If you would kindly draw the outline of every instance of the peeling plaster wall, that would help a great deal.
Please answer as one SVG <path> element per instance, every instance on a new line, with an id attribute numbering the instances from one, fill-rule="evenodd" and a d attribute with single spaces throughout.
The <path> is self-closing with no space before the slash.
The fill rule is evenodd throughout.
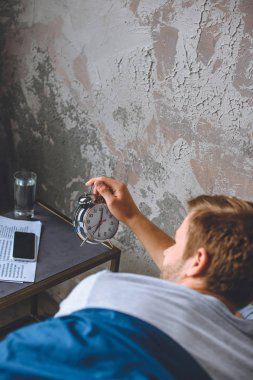
<path id="1" fill-rule="evenodd" d="M 252 200 L 253 132 L 253 2 L 249 0 L 182 0 L 178 1 L 146 0 L 10 0 L 1 2 L 1 69 L 0 106 L 11 130 L 16 158 L 16 168 L 24 167 L 37 171 L 39 178 L 38 197 L 69 216 L 87 178 L 101 174 L 118 178 L 126 182 L 140 207 L 154 222 L 172 234 L 186 213 L 186 200 L 201 193 L 224 193 Z M 121 270 L 157 275 L 156 269 L 132 234 L 122 227 L 116 238 L 124 246 Z"/>

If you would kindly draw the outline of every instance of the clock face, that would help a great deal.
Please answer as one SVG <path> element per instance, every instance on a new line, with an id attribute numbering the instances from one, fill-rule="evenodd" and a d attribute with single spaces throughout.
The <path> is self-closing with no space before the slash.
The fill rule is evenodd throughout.
<path id="1" fill-rule="evenodd" d="M 85 214 L 83 218 L 83 224 L 87 233 L 87 236 L 91 239 L 98 241 L 105 241 L 112 238 L 116 233 L 118 229 L 119 222 L 110 212 L 106 204 L 104 203 L 99 203 L 88 209 Z"/>

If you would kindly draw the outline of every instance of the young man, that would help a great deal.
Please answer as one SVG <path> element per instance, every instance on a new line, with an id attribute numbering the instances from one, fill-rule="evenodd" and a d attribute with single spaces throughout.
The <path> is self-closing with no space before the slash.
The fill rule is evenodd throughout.
<path id="1" fill-rule="evenodd" d="M 253 203 L 223 196 L 203 196 L 189 202 L 189 213 L 177 231 L 174 239 L 168 236 L 144 216 L 138 209 L 125 185 L 118 181 L 105 177 L 97 177 L 88 181 L 86 185 L 94 187 L 95 192 L 103 196 L 112 214 L 132 230 L 156 263 L 161 272 L 161 279 L 140 275 L 122 273 L 118 274 L 103 271 L 82 281 L 61 304 L 57 317 L 85 308 L 100 308 L 114 310 L 136 317 L 156 327 L 172 338 L 194 357 L 213 379 L 225 380 L 238 379 L 251 379 L 253 371 L 253 321 L 243 319 L 238 311 L 253 300 Z"/>

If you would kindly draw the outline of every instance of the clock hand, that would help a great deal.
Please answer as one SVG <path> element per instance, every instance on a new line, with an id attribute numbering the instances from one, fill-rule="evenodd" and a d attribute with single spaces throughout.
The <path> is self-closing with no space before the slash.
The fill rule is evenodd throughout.
<path id="1" fill-rule="evenodd" d="M 88 229 L 91 229 L 97 226 L 98 224 L 97 222 L 96 224 L 92 226 L 88 226 Z M 100 223 L 100 222 L 99 221 L 99 223 Z"/>
<path id="2" fill-rule="evenodd" d="M 96 225 L 97 227 L 102 224 L 105 220 L 103 220 L 103 208 L 102 208 L 99 222 L 92 226 L 90 226 L 90 229 L 94 228 Z"/>
<path id="3" fill-rule="evenodd" d="M 100 219 L 100 224 L 102 222 L 103 216 L 103 207 L 102 207 Z"/>
<path id="4" fill-rule="evenodd" d="M 101 219 L 96 227 L 96 228 L 93 233 L 94 235 L 98 229 L 99 230 L 101 225 L 103 224 L 101 223 L 104 223 L 106 219 L 103 220 Z"/>
<path id="5" fill-rule="evenodd" d="M 93 232 L 94 235 L 96 232 L 100 227 L 101 223 L 99 222 L 96 228 Z"/>
<path id="6" fill-rule="evenodd" d="M 104 222 L 103 217 L 103 206 L 101 212 L 100 216 L 100 220 L 94 232 L 92 233 L 95 234 L 98 229 L 98 233 L 99 232 L 101 224 Z"/>
<path id="7" fill-rule="evenodd" d="M 94 232 L 93 233 L 94 235 L 97 231 L 100 232 L 100 228 L 102 224 L 107 220 L 105 218 L 103 221 L 103 213 L 104 209 L 102 207 L 100 218 L 100 220 Z"/>
<path id="8" fill-rule="evenodd" d="M 100 218 L 99 222 L 94 225 L 89 227 L 88 229 L 90 230 L 94 228 L 95 227 L 96 227 L 94 231 L 92 233 L 93 235 L 99 230 L 101 225 L 107 220 L 105 219 L 103 219 L 103 213 L 104 209 L 102 208 L 100 216 Z"/>
<path id="9" fill-rule="evenodd" d="M 98 230 L 98 227 L 102 225 L 106 220 L 107 219 L 103 219 L 99 221 L 99 222 L 92 226 L 89 226 L 88 229 L 93 229 L 91 228 L 97 227 Z M 95 229 L 94 233 L 96 231 Z"/>

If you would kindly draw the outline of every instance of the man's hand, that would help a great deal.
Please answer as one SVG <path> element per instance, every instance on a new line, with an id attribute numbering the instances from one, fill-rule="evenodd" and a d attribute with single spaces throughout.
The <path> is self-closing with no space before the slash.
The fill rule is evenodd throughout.
<path id="1" fill-rule="evenodd" d="M 95 193 L 100 195 L 104 198 L 109 209 L 112 214 L 119 220 L 129 226 L 131 226 L 135 219 L 141 214 L 125 184 L 111 178 L 105 177 L 96 177 L 89 180 L 86 184 L 86 186 L 93 186 Z"/>
<path id="2" fill-rule="evenodd" d="M 160 270 L 163 264 L 163 254 L 164 250 L 175 243 L 173 239 L 155 225 L 142 214 L 135 203 L 125 184 L 116 180 L 106 177 L 96 177 L 89 180 L 86 184 L 88 186 L 93 186 L 95 194 L 100 194 L 105 200 L 110 211 L 116 218 L 127 225 L 135 234 L 142 243 L 144 247 L 151 256 Z"/>

